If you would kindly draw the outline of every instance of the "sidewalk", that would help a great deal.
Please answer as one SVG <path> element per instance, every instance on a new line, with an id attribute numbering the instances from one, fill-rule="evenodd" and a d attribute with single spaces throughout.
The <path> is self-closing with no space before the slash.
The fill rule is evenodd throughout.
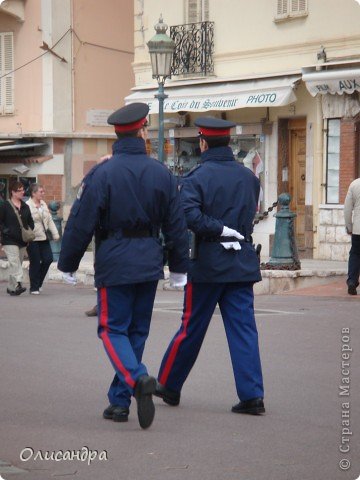
<path id="1" fill-rule="evenodd" d="M 326 260 L 305 259 L 301 261 L 301 270 L 294 271 L 276 270 L 262 270 L 263 281 L 255 285 L 255 294 L 276 294 L 330 283 L 338 280 L 345 285 L 347 272 L 347 262 L 332 261 Z M 86 252 L 81 262 L 76 275 L 79 283 L 92 286 L 94 282 L 93 255 L 92 252 Z M 54 261 L 49 270 L 47 281 L 54 282 L 62 282 L 62 273 L 57 269 L 57 265 Z M 7 278 L 7 262 L 4 260 L 0 260 L 0 281 L 5 281 Z M 24 261 L 24 267 L 25 283 L 28 283 L 28 262 Z M 167 290 L 171 289 L 166 280 L 159 283 L 160 288 Z M 168 274 L 168 270 L 165 266 L 165 276 L 167 279 Z M 262 258 L 263 263 L 267 261 L 267 258 Z"/>

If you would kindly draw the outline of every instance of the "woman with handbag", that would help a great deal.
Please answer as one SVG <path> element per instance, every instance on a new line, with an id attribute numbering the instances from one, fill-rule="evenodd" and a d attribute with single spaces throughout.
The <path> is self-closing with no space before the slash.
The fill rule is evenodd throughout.
<path id="1" fill-rule="evenodd" d="M 29 259 L 30 294 L 39 295 L 44 279 L 53 260 L 53 256 L 50 245 L 50 240 L 59 241 L 59 233 L 46 204 L 43 198 L 45 193 L 43 186 L 37 183 L 33 183 L 30 187 L 30 192 L 31 198 L 26 202 L 29 206 L 35 227 L 34 229 L 35 237 L 34 241 L 29 244 L 27 250 Z"/>
<path id="2" fill-rule="evenodd" d="M 22 264 L 27 244 L 35 236 L 31 233 L 34 228 L 34 224 L 29 207 L 23 200 L 24 192 L 24 187 L 21 182 L 14 180 L 9 183 L 9 190 L 10 200 L 0 204 L 0 226 L 3 248 L 7 257 L 9 265 L 9 276 L 7 293 L 12 296 L 19 296 L 27 290 L 22 284 L 23 278 L 23 273 Z"/>

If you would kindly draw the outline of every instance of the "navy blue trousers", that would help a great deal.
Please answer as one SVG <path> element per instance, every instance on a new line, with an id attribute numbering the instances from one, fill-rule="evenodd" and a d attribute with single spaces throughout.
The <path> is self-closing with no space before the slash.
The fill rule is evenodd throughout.
<path id="1" fill-rule="evenodd" d="M 253 303 L 254 299 L 252 283 L 188 283 L 185 288 L 184 307 L 181 326 L 171 342 L 162 361 L 158 377 L 159 383 L 174 391 L 179 393 L 197 358 L 209 324 L 217 304 L 219 304 L 229 347 L 237 393 L 241 401 L 264 396 L 262 374 L 258 343 L 258 335 L 255 320 Z"/>
<path id="2" fill-rule="evenodd" d="M 49 268 L 53 260 L 53 255 L 51 249 L 50 244 L 48 240 L 42 241 L 34 241 L 30 243 L 27 248 L 28 255 L 29 259 L 29 271 L 30 287 L 30 291 L 37 291 L 41 288 Z"/>
<path id="3" fill-rule="evenodd" d="M 116 372 L 108 393 L 108 397 L 111 404 L 129 408 L 137 379 L 141 376 L 147 374 L 147 370 L 142 361 L 142 357 L 145 345 L 149 332 L 154 301 L 158 281 L 98 288 L 98 316 L 99 320 L 98 333 L 103 342 L 105 349 Z"/>
<path id="4" fill-rule="evenodd" d="M 352 234 L 351 237 L 351 248 L 349 253 L 348 270 L 348 275 L 347 284 L 352 285 L 356 287 L 359 285 L 360 265 L 360 235 L 356 235 Z"/>

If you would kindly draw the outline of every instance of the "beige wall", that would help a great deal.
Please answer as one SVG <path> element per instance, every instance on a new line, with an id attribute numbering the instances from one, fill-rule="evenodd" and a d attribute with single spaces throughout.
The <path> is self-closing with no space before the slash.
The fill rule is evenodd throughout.
<path id="1" fill-rule="evenodd" d="M 122 106 L 124 97 L 129 94 L 134 82 L 132 67 L 134 44 L 134 13 L 133 0 L 108 0 L 104 3 L 97 0 L 27 0 L 24 4 L 24 22 L 18 21 L 15 17 L 0 11 L 0 32 L 13 31 L 15 68 L 22 66 L 34 59 L 34 61 L 15 72 L 15 115 L 0 116 L 0 132 L 6 134 L 49 133 L 54 132 L 64 134 L 80 133 L 93 134 L 112 134 L 112 128 L 105 126 L 92 126 L 87 124 L 86 119 L 88 110 L 113 110 Z M 39 58 L 45 51 L 40 48 L 44 41 L 53 48 L 55 53 L 67 61 L 64 62 L 49 52 Z M 71 34 L 71 24 L 74 30 Z"/>
<path id="2" fill-rule="evenodd" d="M 105 132 L 113 132 L 109 127 L 90 126 L 86 124 L 86 114 L 88 110 L 114 110 L 124 105 L 124 97 L 128 95 L 134 83 L 134 77 L 132 67 L 134 45 L 133 0 L 107 0 L 103 3 L 96 0 L 73 0 L 73 22 L 75 31 L 73 48 L 74 58 L 75 131 Z M 86 43 L 81 45 L 80 41 Z"/>
<path id="3" fill-rule="evenodd" d="M 209 0 L 210 8 L 210 20 L 215 22 L 215 75 L 220 77 L 245 76 L 298 70 L 302 67 L 317 63 L 316 55 L 321 45 L 325 46 L 329 57 L 358 55 L 360 46 L 360 5 L 354 0 L 308 0 L 309 16 L 278 23 L 274 22 L 277 0 Z M 169 25 L 177 25 L 185 22 L 184 13 L 184 0 L 172 0 L 171 3 L 165 0 L 134 0 L 135 8 L 139 14 L 135 19 L 136 30 L 135 39 L 136 52 L 134 67 L 137 85 L 152 83 L 148 51 L 145 44 L 155 33 L 153 27 L 162 12 L 165 22 Z M 143 8 L 144 14 L 140 15 Z"/>
<path id="4" fill-rule="evenodd" d="M 15 111 L 14 115 L 8 116 L 0 116 L 0 132 L 7 133 L 19 133 L 27 131 L 36 131 L 41 130 L 42 124 L 42 74 L 41 76 L 42 63 L 42 59 L 37 59 L 25 67 L 18 70 L 15 74 L 14 94 L 15 104 Z M 25 22 L 21 23 L 11 16 L 4 13 L 0 13 L 0 32 L 10 31 L 14 32 L 14 54 L 15 68 L 18 68 L 45 52 L 38 47 L 42 44 L 42 34 L 39 28 L 41 24 L 40 11 L 40 0 L 31 1 L 30 0 L 25 3 Z"/>

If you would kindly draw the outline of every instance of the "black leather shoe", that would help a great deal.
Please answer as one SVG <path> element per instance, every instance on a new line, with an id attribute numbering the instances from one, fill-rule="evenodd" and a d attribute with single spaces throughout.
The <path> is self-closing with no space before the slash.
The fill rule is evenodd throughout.
<path id="1" fill-rule="evenodd" d="M 104 410 L 103 414 L 103 418 L 115 421 L 116 422 L 126 422 L 128 421 L 129 409 L 118 405 L 111 405 L 111 404 Z"/>
<path id="2" fill-rule="evenodd" d="M 245 401 L 240 401 L 237 405 L 233 406 L 231 411 L 235 413 L 241 413 L 246 414 L 259 415 L 263 413 L 265 413 L 265 409 L 264 405 L 263 398 L 259 397 L 260 398 L 256 398 Z"/>
<path id="3" fill-rule="evenodd" d="M 356 286 L 354 285 L 348 285 L 348 294 L 353 295 L 357 295 L 357 293 Z"/>
<path id="4" fill-rule="evenodd" d="M 154 395 L 158 397 L 163 399 L 164 402 L 172 406 L 178 406 L 180 402 L 180 393 L 166 388 L 166 387 L 157 382 L 155 391 Z"/>
<path id="5" fill-rule="evenodd" d="M 137 402 L 137 408 L 138 418 L 140 426 L 144 429 L 148 428 L 152 424 L 155 414 L 155 408 L 152 397 L 155 391 L 156 383 L 156 378 L 146 375 L 144 375 L 138 379 L 134 392 L 134 396 Z"/>
<path id="6" fill-rule="evenodd" d="M 26 290 L 26 288 L 24 287 L 22 287 L 21 283 L 18 283 L 16 288 L 14 289 L 16 290 L 9 290 L 11 289 L 7 288 L 7 293 L 12 296 L 18 296 L 25 292 Z"/>
<path id="7" fill-rule="evenodd" d="M 18 281 L 17 286 L 15 290 L 15 294 L 18 295 L 20 295 L 26 291 L 26 288 L 22 286 L 23 285 L 19 282 Z"/>

